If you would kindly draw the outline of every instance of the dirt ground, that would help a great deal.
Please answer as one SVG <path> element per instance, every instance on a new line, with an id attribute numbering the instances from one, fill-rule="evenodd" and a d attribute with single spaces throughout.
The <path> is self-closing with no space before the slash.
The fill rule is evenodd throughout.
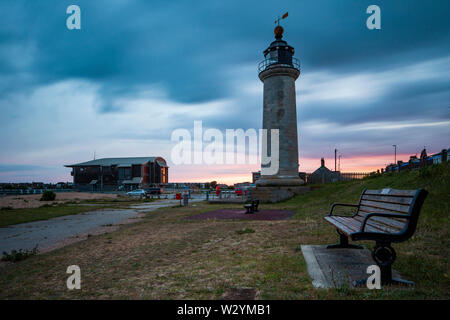
<path id="1" fill-rule="evenodd" d="M 14 209 L 25 208 L 36 208 L 42 206 L 46 202 L 39 201 L 41 197 L 41 194 L 34 194 L 30 195 L 14 195 L 4 196 L 0 197 L 0 208 L 9 207 Z M 60 193 L 56 193 L 56 199 L 51 203 L 63 203 L 77 201 L 82 200 L 105 199 L 114 199 L 119 196 L 116 194 L 91 193 L 85 192 L 62 192 Z"/>

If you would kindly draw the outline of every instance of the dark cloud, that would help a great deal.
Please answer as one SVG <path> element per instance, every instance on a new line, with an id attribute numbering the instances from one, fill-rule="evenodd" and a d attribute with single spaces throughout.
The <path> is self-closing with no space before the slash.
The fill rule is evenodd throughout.
<path id="1" fill-rule="evenodd" d="M 239 63 L 257 63 L 262 57 L 262 50 L 270 43 L 272 35 L 272 21 L 275 15 L 284 10 L 289 10 L 290 17 L 285 21 L 287 40 L 297 48 L 297 56 L 301 59 L 305 72 L 311 72 L 317 69 L 332 68 L 341 71 L 369 70 L 375 68 L 387 68 L 391 63 L 396 63 L 395 54 L 415 52 L 420 47 L 448 47 L 450 22 L 445 15 L 450 4 L 418 1 L 409 1 L 407 6 L 403 2 L 377 1 L 382 10 L 382 31 L 370 31 L 365 27 L 366 9 L 371 1 L 286 1 L 275 6 L 272 1 L 258 3 L 237 1 L 216 2 L 208 1 L 193 5 L 191 1 L 178 1 L 171 3 L 164 1 L 95 1 L 79 0 L 78 4 L 82 11 L 82 31 L 70 31 L 65 28 L 66 10 L 71 1 L 41 1 L 37 2 L 3 1 L 1 31 L 3 44 L 12 43 L 22 46 L 23 50 L 34 48 L 33 62 L 25 69 L 42 82 L 49 82 L 70 78 L 84 78 L 99 81 L 105 86 L 131 90 L 134 85 L 160 83 L 167 87 L 171 98 L 185 102 L 197 102 L 222 98 L 225 94 L 223 70 Z M 2 60 L 1 70 L 13 72 L 14 68 Z"/>

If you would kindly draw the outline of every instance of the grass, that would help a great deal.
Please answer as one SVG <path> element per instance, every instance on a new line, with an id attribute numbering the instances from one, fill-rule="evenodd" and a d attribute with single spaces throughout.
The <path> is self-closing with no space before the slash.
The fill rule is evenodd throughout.
<path id="1" fill-rule="evenodd" d="M 35 221 L 41 220 L 45 220 L 57 217 L 84 213 L 86 212 L 111 207 L 108 205 L 99 205 L 89 206 L 77 205 L 63 204 L 51 205 L 47 204 L 37 208 L 10 209 L 8 210 L 0 210 L 0 227 L 3 227 L 16 224 Z"/>
<path id="2" fill-rule="evenodd" d="M 118 231 L 96 236 L 51 252 L 37 255 L 16 263 L 0 266 L 0 299 L 217 299 L 232 288 L 247 287 L 259 289 L 259 299 L 448 299 L 450 289 L 448 216 L 449 208 L 450 174 L 449 165 L 445 164 L 418 171 L 400 173 L 356 181 L 330 184 L 316 188 L 309 193 L 278 204 L 261 204 L 265 208 L 272 208 L 293 210 L 297 213 L 292 219 L 283 221 L 187 220 L 188 216 L 221 208 L 242 208 L 242 206 L 199 203 L 195 206 L 164 208 L 148 213 L 144 219 L 136 223 L 122 226 Z M 336 234 L 332 227 L 322 219 L 332 202 L 357 202 L 362 188 L 381 188 L 385 187 L 404 189 L 426 188 L 430 193 L 423 207 L 416 234 L 406 242 L 394 245 L 398 254 L 394 267 L 406 278 L 416 281 L 415 289 L 395 288 L 385 288 L 381 290 L 356 289 L 347 287 L 337 289 L 319 290 L 313 288 L 299 245 L 304 244 L 326 244 L 336 242 Z M 81 267 L 82 289 L 69 291 L 66 287 L 66 267 L 74 264 Z M 374 243 L 362 243 L 370 247 Z"/>
<path id="3" fill-rule="evenodd" d="M 37 208 L 28 208 L 14 209 L 11 207 L 4 207 L 0 208 L 0 227 L 41 220 L 45 220 L 57 217 L 69 215 L 79 214 L 100 209 L 111 208 L 122 208 L 127 207 L 133 204 L 147 203 L 157 201 L 154 199 L 142 199 L 126 197 L 120 197 L 117 199 L 98 199 L 76 200 L 63 203 L 46 203 Z"/>

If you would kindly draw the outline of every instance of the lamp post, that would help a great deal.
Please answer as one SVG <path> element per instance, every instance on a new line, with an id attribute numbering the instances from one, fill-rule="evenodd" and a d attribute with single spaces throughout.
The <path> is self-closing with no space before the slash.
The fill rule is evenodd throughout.
<path id="1" fill-rule="evenodd" d="M 397 164 L 396 158 L 397 146 L 398 145 L 392 145 L 394 148 L 394 164 Z"/>
<path id="2" fill-rule="evenodd" d="M 335 150 L 335 173 L 337 170 L 337 151 L 339 150 L 335 149 L 334 152 Z"/>

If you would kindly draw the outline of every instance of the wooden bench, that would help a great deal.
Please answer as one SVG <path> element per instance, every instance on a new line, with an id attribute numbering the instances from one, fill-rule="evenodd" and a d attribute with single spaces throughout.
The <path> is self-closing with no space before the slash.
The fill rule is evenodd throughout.
<path id="1" fill-rule="evenodd" d="M 425 189 L 410 190 L 380 189 L 382 190 L 363 190 L 358 204 L 350 204 L 336 203 L 332 204 L 329 214 L 323 218 L 335 227 L 340 237 L 340 243 L 327 246 L 328 249 L 339 248 L 363 248 L 353 244 L 349 244 L 348 239 L 355 241 L 364 240 L 372 240 L 377 242 L 372 251 L 372 257 L 381 270 L 381 284 L 414 284 L 413 282 L 392 278 L 392 271 L 391 267 L 396 258 L 396 252 L 391 246 L 392 242 L 396 243 L 406 241 L 414 234 L 422 205 L 428 193 Z M 333 210 L 338 206 L 356 207 L 356 212 L 351 216 L 333 215 Z M 364 279 L 353 284 L 359 286 L 366 284 Z"/>
<path id="2" fill-rule="evenodd" d="M 244 204 L 244 208 L 247 210 L 246 213 L 247 214 L 253 213 L 258 211 L 259 201 L 260 200 L 252 200 L 251 204 Z"/>

